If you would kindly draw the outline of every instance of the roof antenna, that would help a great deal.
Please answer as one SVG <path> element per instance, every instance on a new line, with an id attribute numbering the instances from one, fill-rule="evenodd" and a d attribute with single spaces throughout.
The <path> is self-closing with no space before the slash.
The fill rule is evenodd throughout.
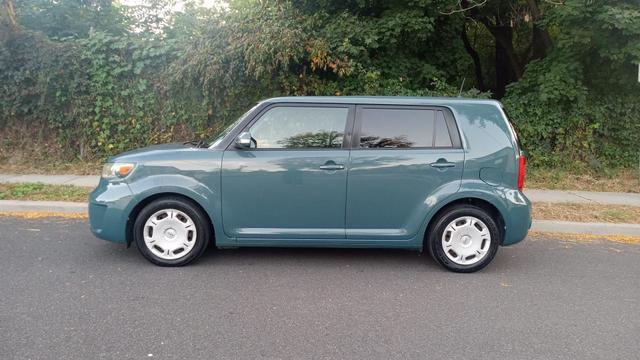
<path id="1" fill-rule="evenodd" d="M 460 88 L 458 97 L 462 97 L 462 94 L 463 88 L 466 78 L 463 78 L 462 83 Z"/>

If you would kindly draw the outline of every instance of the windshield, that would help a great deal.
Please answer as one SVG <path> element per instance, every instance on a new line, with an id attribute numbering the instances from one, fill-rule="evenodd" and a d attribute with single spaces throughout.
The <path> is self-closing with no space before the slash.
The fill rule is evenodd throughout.
<path id="1" fill-rule="evenodd" d="M 214 147 L 220 144 L 221 141 L 238 125 L 259 105 L 255 105 L 255 106 L 241 116 L 234 122 L 222 131 L 211 143 L 209 147 Z"/>

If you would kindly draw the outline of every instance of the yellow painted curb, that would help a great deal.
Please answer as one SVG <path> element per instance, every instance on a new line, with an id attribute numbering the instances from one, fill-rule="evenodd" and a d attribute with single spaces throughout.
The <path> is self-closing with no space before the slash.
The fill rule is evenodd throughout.
<path id="1" fill-rule="evenodd" d="M 89 214 L 82 212 L 74 213 L 64 212 L 56 212 L 34 211 L 28 211 L 24 212 L 20 211 L 0 211 L 0 217 L 15 217 L 29 219 L 35 219 L 53 217 L 59 218 L 78 219 L 87 219 Z"/>

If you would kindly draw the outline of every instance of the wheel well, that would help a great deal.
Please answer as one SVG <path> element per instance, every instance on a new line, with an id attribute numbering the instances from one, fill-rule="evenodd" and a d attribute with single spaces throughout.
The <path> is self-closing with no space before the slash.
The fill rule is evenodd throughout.
<path id="1" fill-rule="evenodd" d="M 213 245 L 215 246 L 215 233 L 212 220 L 207 212 L 198 202 L 187 196 L 176 193 L 166 192 L 168 193 L 160 193 L 149 196 L 138 203 L 132 210 L 128 217 L 126 227 L 126 239 L 127 247 L 129 247 L 133 240 L 133 225 L 138 215 L 143 208 L 155 200 L 167 197 L 174 197 L 180 198 L 191 203 L 198 208 L 205 214 L 208 221 L 208 224 L 212 238 L 211 240 Z"/>
<path id="2" fill-rule="evenodd" d="M 443 213 L 454 207 L 461 205 L 472 205 L 480 208 L 488 212 L 492 218 L 496 220 L 498 227 L 500 231 L 501 239 L 504 239 L 505 231 L 505 222 L 503 217 L 499 210 L 492 204 L 484 200 L 477 198 L 462 198 L 451 202 L 440 209 L 432 216 L 426 229 L 423 240 L 425 243 L 422 247 L 426 248 L 426 242 L 431 231 L 431 229 L 436 219 Z"/>

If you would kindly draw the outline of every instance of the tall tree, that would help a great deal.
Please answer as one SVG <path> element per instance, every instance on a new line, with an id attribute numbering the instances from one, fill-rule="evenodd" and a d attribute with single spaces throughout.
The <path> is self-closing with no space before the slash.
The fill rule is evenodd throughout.
<path id="1" fill-rule="evenodd" d="M 544 58 L 553 44 L 546 28 L 542 26 L 544 15 L 538 0 L 498 0 L 494 1 L 464 0 L 457 0 L 453 9 L 445 13 L 450 15 L 461 14 L 465 20 L 465 27 L 461 34 L 462 40 L 465 44 L 465 48 L 475 64 L 476 79 L 480 88 L 484 88 L 484 77 L 477 52 L 469 41 L 466 32 L 466 26 L 474 27 L 480 24 L 492 36 L 494 48 L 494 62 L 495 83 L 491 90 L 496 98 L 502 98 L 506 92 L 506 86 L 520 79 L 527 64 L 532 60 Z"/>

